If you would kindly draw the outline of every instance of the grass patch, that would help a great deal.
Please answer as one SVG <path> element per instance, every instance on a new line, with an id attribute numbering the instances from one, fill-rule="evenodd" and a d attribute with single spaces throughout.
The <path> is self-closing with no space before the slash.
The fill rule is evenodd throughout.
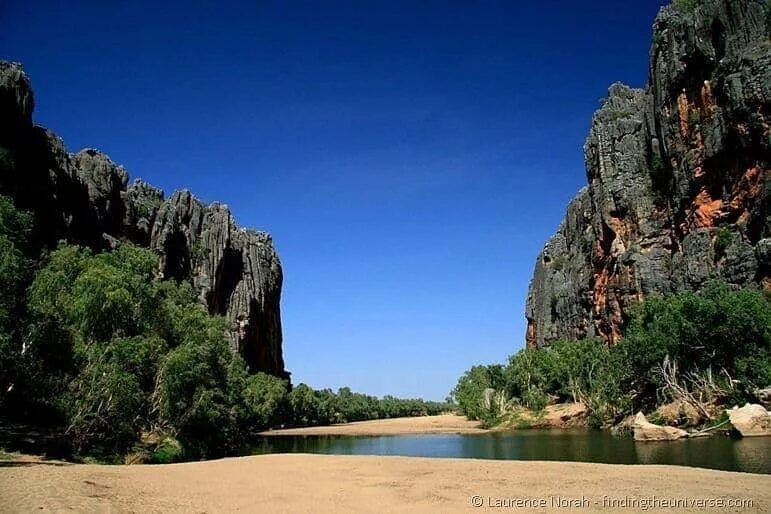
<path id="1" fill-rule="evenodd" d="M 150 461 L 156 464 L 166 464 L 181 461 L 184 454 L 183 446 L 175 439 L 171 437 L 167 437 L 161 442 L 152 454 Z"/>
<path id="2" fill-rule="evenodd" d="M 656 425 L 667 425 L 667 421 L 661 413 L 657 411 L 655 411 L 648 416 L 648 421 Z"/>
<path id="3" fill-rule="evenodd" d="M 518 407 L 503 416 L 500 425 L 501 428 L 524 429 L 528 429 L 533 427 L 533 421 L 530 416 L 531 412 L 522 407 Z"/>

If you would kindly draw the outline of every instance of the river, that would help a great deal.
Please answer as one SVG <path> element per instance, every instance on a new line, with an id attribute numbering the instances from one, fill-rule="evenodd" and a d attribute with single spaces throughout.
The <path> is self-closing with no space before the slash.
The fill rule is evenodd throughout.
<path id="1" fill-rule="evenodd" d="M 517 431 L 467 435 L 455 434 L 380 436 L 274 436 L 261 439 L 252 450 L 254 454 L 275 453 L 302 453 L 417 456 L 422 457 L 576 461 L 619 464 L 666 464 L 758 473 L 771 474 L 771 438 L 764 437 L 737 439 L 722 436 L 662 442 L 636 442 L 629 438 L 615 437 L 604 431 L 581 430 L 517 430 Z"/>

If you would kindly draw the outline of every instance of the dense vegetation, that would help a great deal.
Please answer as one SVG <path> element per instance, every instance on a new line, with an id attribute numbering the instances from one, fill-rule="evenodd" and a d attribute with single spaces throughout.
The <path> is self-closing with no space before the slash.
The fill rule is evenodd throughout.
<path id="1" fill-rule="evenodd" d="M 17 211 L 10 200 L 0 196 L 0 351 L 0 410 L 4 416 L 61 427 L 74 452 L 112 459 L 130 452 L 158 461 L 217 456 L 240 451 L 254 432 L 283 424 L 313 425 L 388 417 L 434 414 L 445 408 L 445 404 L 387 397 L 381 399 L 352 392 L 348 389 L 315 391 L 303 383 L 292 389 L 287 381 L 262 373 L 250 373 L 242 359 L 231 351 L 225 335 L 226 320 L 207 315 L 190 283 L 156 280 L 157 256 L 148 250 L 124 243 L 113 251 L 95 254 L 87 248 L 62 243 L 50 254 L 35 252 L 29 242 L 33 226 L 30 216 Z"/>
<path id="2" fill-rule="evenodd" d="M 539 412 L 550 402 L 581 401 L 589 407 L 591 423 L 598 426 L 611 423 L 638 410 L 650 411 L 663 403 L 676 400 L 688 402 L 706 418 L 712 417 L 710 407 L 753 399 L 754 390 L 771 384 L 771 302 L 761 291 L 747 289 L 736 291 L 723 284 L 712 282 L 699 292 L 686 292 L 647 299 L 634 312 L 622 343 L 609 347 L 598 341 L 558 342 L 543 350 L 524 349 L 510 357 L 507 365 L 474 366 L 461 377 L 453 393 L 461 412 L 470 417 L 494 425 L 502 412 L 501 402 L 490 401 L 493 391 L 504 396 L 508 405 L 521 405 Z"/>

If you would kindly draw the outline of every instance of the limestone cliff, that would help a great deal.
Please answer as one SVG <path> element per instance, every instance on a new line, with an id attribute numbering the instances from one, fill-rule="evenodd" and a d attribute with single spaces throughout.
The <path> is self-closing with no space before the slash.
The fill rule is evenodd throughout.
<path id="1" fill-rule="evenodd" d="M 42 247 L 52 247 L 61 239 L 104 250 L 124 240 L 154 249 L 159 256 L 159 275 L 165 278 L 191 281 L 210 313 L 224 315 L 233 323 L 229 336 L 233 350 L 242 354 L 251 370 L 287 377 L 282 356 L 282 336 L 279 306 L 282 282 L 281 266 L 270 236 L 265 233 L 238 228 L 228 208 L 220 204 L 204 205 L 188 191 L 175 192 L 168 200 L 161 191 L 139 180 L 130 184 L 127 171 L 98 150 L 86 149 L 76 154 L 68 153 L 60 137 L 32 122 L 34 100 L 29 80 L 18 64 L 0 61 L 0 193 L 12 196 L 18 207 L 32 211 L 36 217 L 37 240 Z"/>
<path id="2" fill-rule="evenodd" d="M 526 304 L 528 346 L 542 347 L 556 340 L 598 336 L 611 343 L 619 340 L 631 307 L 648 295 L 697 288 L 714 277 L 738 286 L 756 284 L 771 290 L 771 219 L 769 215 L 771 124 L 771 5 L 765 0 L 703 0 L 676 3 L 661 10 L 654 24 L 647 88 L 640 90 L 614 83 L 602 107 L 595 113 L 584 149 L 588 184 L 568 206 L 565 219 L 538 257 Z"/>

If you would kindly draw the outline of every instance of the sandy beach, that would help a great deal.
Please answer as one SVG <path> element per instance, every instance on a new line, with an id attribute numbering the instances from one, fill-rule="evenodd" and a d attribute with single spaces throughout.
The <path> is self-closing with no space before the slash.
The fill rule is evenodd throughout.
<path id="1" fill-rule="evenodd" d="M 492 460 L 290 454 L 277 454 L 167 465 L 114 466 L 49 463 L 22 459 L 0 465 L 0 512 L 33 512 L 60 511 L 91 512 L 259 512 L 286 513 L 393 512 L 397 513 L 509 511 L 572 511 L 639 512 L 643 508 L 630 505 L 631 500 L 654 497 L 671 501 L 715 502 L 728 499 L 752 500 L 752 505 L 739 508 L 695 505 L 683 508 L 653 508 L 648 511 L 770 512 L 771 506 L 771 476 L 669 466 L 635 466 L 556 462 L 496 461 Z M 535 509 L 510 507 L 512 501 L 531 502 Z"/>
<path id="2" fill-rule="evenodd" d="M 290 435 L 344 435 L 359 436 L 419 434 L 450 433 L 460 433 L 465 434 L 486 432 L 487 430 L 480 428 L 480 423 L 455 414 L 444 414 L 433 416 L 409 417 L 366 421 L 323 426 L 281 429 L 265 431 L 260 434 L 269 436 Z"/>

